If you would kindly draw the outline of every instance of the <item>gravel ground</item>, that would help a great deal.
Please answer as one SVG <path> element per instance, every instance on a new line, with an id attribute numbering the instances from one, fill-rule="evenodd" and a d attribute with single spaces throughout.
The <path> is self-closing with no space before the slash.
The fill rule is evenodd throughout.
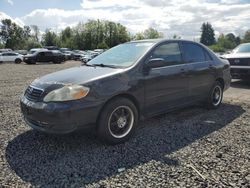
<path id="1" fill-rule="evenodd" d="M 223 105 L 217 110 L 208 111 L 200 106 L 195 106 L 156 117 L 140 122 L 136 135 L 127 143 L 115 146 L 104 145 L 96 139 L 95 134 L 80 132 L 64 136 L 49 136 L 31 130 L 22 119 L 19 107 L 19 98 L 24 89 L 35 78 L 54 71 L 81 64 L 77 62 L 68 62 L 60 65 L 48 64 L 43 65 L 5 64 L 0 65 L 0 187 L 85 187 L 207 187 L 250 187 L 250 86 L 240 81 L 235 81 L 230 89 L 226 92 Z"/>

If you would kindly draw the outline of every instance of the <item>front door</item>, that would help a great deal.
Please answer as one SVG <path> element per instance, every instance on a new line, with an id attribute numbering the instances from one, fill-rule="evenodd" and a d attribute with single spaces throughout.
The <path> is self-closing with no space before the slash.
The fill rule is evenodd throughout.
<path id="1" fill-rule="evenodd" d="M 179 42 L 169 42 L 160 45 L 154 49 L 148 60 L 152 59 L 159 58 L 163 59 L 166 64 L 166 66 L 155 68 L 150 69 L 144 78 L 145 82 L 145 111 L 146 115 L 152 115 L 166 111 L 168 109 L 182 105 L 187 102 L 186 100 L 188 96 L 188 88 L 187 69 L 187 65 L 183 62 Z"/>

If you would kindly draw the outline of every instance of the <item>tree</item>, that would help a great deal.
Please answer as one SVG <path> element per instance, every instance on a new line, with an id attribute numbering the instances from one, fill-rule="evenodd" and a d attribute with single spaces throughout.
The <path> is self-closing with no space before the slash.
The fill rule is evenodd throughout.
<path id="1" fill-rule="evenodd" d="M 140 32 L 136 34 L 134 38 L 136 40 L 141 40 L 145 39 L 144 34 L 141 32 Z"/>
<path id="2" fill-rule="evenodd" d="M 204 44 L 205 45 L 209 46 L 215 44 L 215 37 L 214 30 L 211 24 L 207 22 L 208 23 L 203 23 L 201 29 L 201 37 L 200 42 Z"/>
<path id="3" fill-rule="evenodd" d="M 136 34 L 133 38 L 133 39 L 137 40 L 150 39 L 163 38 L 163 34 L 156 30 L 157 29 L 151 28 L 146 29 L 145 31 L 137 33 Z"/>
<path id="4" fill-rule="evenodd" d="M 45 46 L 57 46 L 59 42 L 58 39 L 58 37 L 55 32 L 51 31 L 47 29 L 45 32 L 44 36 L 43 34 L 42 44 Z"/>
<path id="5" fill-rule="evenodd" d="M 40 32 L 38 26 L 36 25 L 32 25 L 30 26 L 32 31 L 33 31 L 33 36 L 36 42 L 39 42 L 39 36 Z"/>
<path id="6" fill-rule="evenodd" d="M 250 41 L 250 30 L 249 30 L 247 31 L 246 32 L 244 36 L 243 41 L 245 43 L 249 43 Z"/>
<path id="7" fill-rule="evenodd" d="M 145 30 L 143 34 L 144 34 L 144 38 L 147 39 L 151 39 L 162 38 L 163 36 L 164 35 L 156 30 L 157 29 L 151 28 L 147 28 L 149 29 Z"/>
<path id="8" fill-rule="evenodd" d="M 26 41 L 29 39 L 31 30 L 30 31 L 30 27 L 26 26 L 23 27 L 23 28 L 14 23 L 9 19 L 4 19 L 3 21 L 2 19 L 2 24 L 0 32 L 0 38 L 5 47 L 6 48 L 10 48 L 14 50 L 19 49 L 23 49 L 23 47 Z"/>
<path id="9" fill-rule="evenodd" d="M 181 39 L 181 36 L 176 35 L 175 33 L 173 36 L 173 39 Z"/>

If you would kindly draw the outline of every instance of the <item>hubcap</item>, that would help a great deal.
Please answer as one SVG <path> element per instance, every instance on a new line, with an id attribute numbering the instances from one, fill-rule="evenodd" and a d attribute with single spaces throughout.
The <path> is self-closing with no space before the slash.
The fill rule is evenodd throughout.
<path id="1" fill-rule="evenodd" d="M 133 126 L 134 122 L 134 114 L 130 107 L 126 106 L 119 106 L 112 112 L 109 118 L 108 125 L 109 130 L 111 135 L 116 138 L 122 138 L 129 134 Z"/>
<path id="2" fill-rule="evenodd" d="M 213 104 L 214 106 L 218 106 L 220 104 L 222 97 L 222 90 L 220 86 L 216 86 L 213 91 L 213 97 L 212 95 Z"/>

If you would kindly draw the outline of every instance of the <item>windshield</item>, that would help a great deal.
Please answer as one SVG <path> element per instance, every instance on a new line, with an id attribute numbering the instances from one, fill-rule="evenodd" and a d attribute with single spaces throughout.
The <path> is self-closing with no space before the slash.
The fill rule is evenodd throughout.
<path id="1" fill-rule="evenodd" d="M 250 43 L 248 44 L 242 44 L 237 47 L 234 49 L 234 53 L 250 53 Z"/>
<path id="2" fill-rule="evenodd" d="M 119 45 L 101 54 L 92 60 L 88 62 L 88 65 L 102 64 L 103 65 L 121 67 L 128 67 L 135 63 L 154 43 L 150 42 L 140 42 L 136 43 L 127 43 Z"/>

